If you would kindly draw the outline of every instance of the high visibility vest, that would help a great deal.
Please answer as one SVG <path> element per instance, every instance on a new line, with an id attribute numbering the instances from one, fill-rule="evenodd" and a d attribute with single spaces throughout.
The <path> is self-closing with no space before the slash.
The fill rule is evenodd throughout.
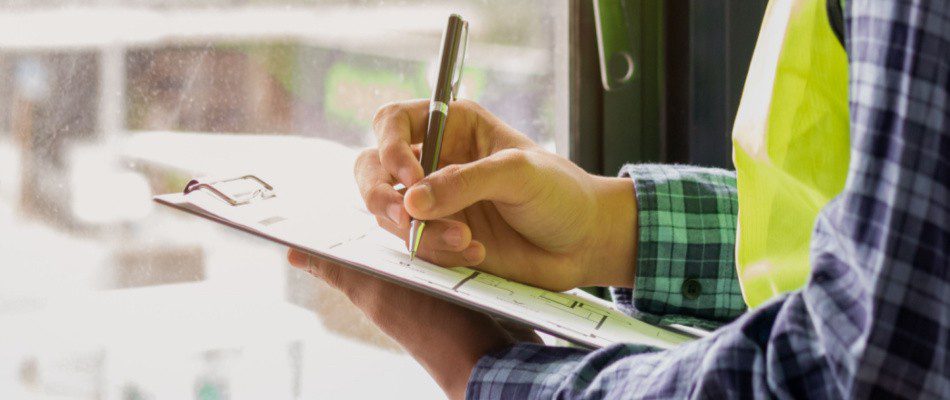
<path id="1" fill-rule="evenodd" d="M 733 130 L 733 159 L 736 166 L 739 204 L 736 263 L 744 299 L 751 308 L 778 294 L 802 288 L 810 274 L 809 247 L 812 230 L 819 210 L 843 189 L 849 162 L 848 65 L 846 52 L 830 27 L 825 0 L 771 0 L 767 8 L 750 66 Z"/>

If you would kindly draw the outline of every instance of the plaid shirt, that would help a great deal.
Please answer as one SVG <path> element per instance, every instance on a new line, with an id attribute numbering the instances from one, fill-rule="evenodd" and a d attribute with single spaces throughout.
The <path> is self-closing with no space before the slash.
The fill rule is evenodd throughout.
<path id="1" fill-rule="evenodd" d="M 621 171 L 621 176 L 632 177 L 635 183 L 638 208 L 639 234 L 635 283 L 636 291 L 626 288 L 612 288 L 611 292 L 619 309 L 646 321 L 661 325 L 675 323 L 713 329 L 737 317 L 746 311 L 734 264 L 738 205 L 735 173 L 721 169 L 665 165 L 627 165 Z"/>
<path id="2" fill-rule="evenodd" d="M 595 351 L 521 344 L 484 356 L 473 371 L 467 392 L 470 398 L 806 398 L 950 398 L 950 266 L 948 258 L 950 146 L 950 3 L 946 0 L 856 0 L 847 3 L 845 34 L 850 63 L 851 162 L 845 190 L 820 212 L 814 229 L 811 253 L 812 274 L 806 286 L 744 314 L 707 337 L 664 352 L 638 345 L 616 345 Z M 705 316 L 724 321 L 738 313 L 731 270 L 728 235 L 705 235 L 715 242 L 710 248 L 701 236 L 675 237 L 680 224 L 720 219 L 734 225 L 727 211 L 735 209 L 731 183 L 717 171 L 718 178 L 704 179 L 694 175 L 676 183 L 677 167 L 645 166 L 627 168 L 640 190 L 657 194 L 638 195 L 643 216 L 640 250 L 650 252 L 639 259 L 636 293 L 647 285 L 644 295 L 615 290 L 620 307 L 633 312 L 676 313 L 689 318 Z M 691 261 L 698 238 L 702 249 L 719 248 L 718 271 L 707 270 Z M 688 204 L 700 197 L 717 204 L 694 215 Z M 711 311 L 696 304 L 708 300 L 723 308 Z M 702 290 L 686 282 L 694 273 Z M 676 298 L 677 285 L 692 298 Z M 714 209 L 715 218 L 702 214 Z"/>

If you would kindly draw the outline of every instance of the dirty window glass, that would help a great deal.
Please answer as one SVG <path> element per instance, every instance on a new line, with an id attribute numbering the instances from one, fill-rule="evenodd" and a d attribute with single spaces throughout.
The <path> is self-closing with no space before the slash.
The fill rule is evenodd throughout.
<path id="1" fill-rule="evenodd" d="M 353 203 L 352 162 L 357 150 L 374 142 L 370 122 L 375 109 L 388 101 L 428 97 L 446 16 L 457 11 L 471 22 L 471 36 L 461 95 L 481 104 L 552 151 L 565 152 L 567 104 L 567 2 L 480 0 L 455 1 L 309 0 L 0 0 L 0 398 L 141 399 L 363 398 L 378 397 L 439 398 L 441 394 L 422 369 L 337 294 L 317 280 L 287 267 L 283 248 L 153 204 L 150 196 L 180 190 L 192 176 L 261 170 L 328 187 L 324 208 Z"/>

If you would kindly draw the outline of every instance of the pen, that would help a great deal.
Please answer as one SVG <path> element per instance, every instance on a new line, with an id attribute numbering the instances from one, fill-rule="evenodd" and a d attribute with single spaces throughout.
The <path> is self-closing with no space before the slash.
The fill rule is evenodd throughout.
<path id="1" fill-rule="evenodd" d="M 439 160 L 445 125 L 449 110 L 448 102 L 457 98 L 460 83 L 462 68 L 468 36 L 468 22 L 464 20 L 457 14 L 451 14 L 448 20 L 447 26 L 443 34 L 439 68 L 437 80 L 430 101 L 428 124 L 421 151 L 420 158 L 425 177 L 438 169 Z M 412 219 L 410 225 L 409 246 L 410 260 L 414 259 L 420 243 L 425 225 L 425 221 Z"/>

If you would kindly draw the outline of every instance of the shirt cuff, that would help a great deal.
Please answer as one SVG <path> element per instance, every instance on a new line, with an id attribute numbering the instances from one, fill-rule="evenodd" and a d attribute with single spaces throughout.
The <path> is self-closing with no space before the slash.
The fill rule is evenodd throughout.
<path id="1" fill-rule="evenodd" d="M 639 164 L 623 166 L 620 175 L 633 179 L 637 200 L 639 236 L 637 250 L 637 262 L 634 288 L 611 288 L 614 300 L 620 310 L 652 323 L 663 324 L 677 323 L 713 329 L 737 317 L 746 311 L 735 267 L 735 245 L 738 208 L 735 173 L 721 169 L 676 165 Z"/>

